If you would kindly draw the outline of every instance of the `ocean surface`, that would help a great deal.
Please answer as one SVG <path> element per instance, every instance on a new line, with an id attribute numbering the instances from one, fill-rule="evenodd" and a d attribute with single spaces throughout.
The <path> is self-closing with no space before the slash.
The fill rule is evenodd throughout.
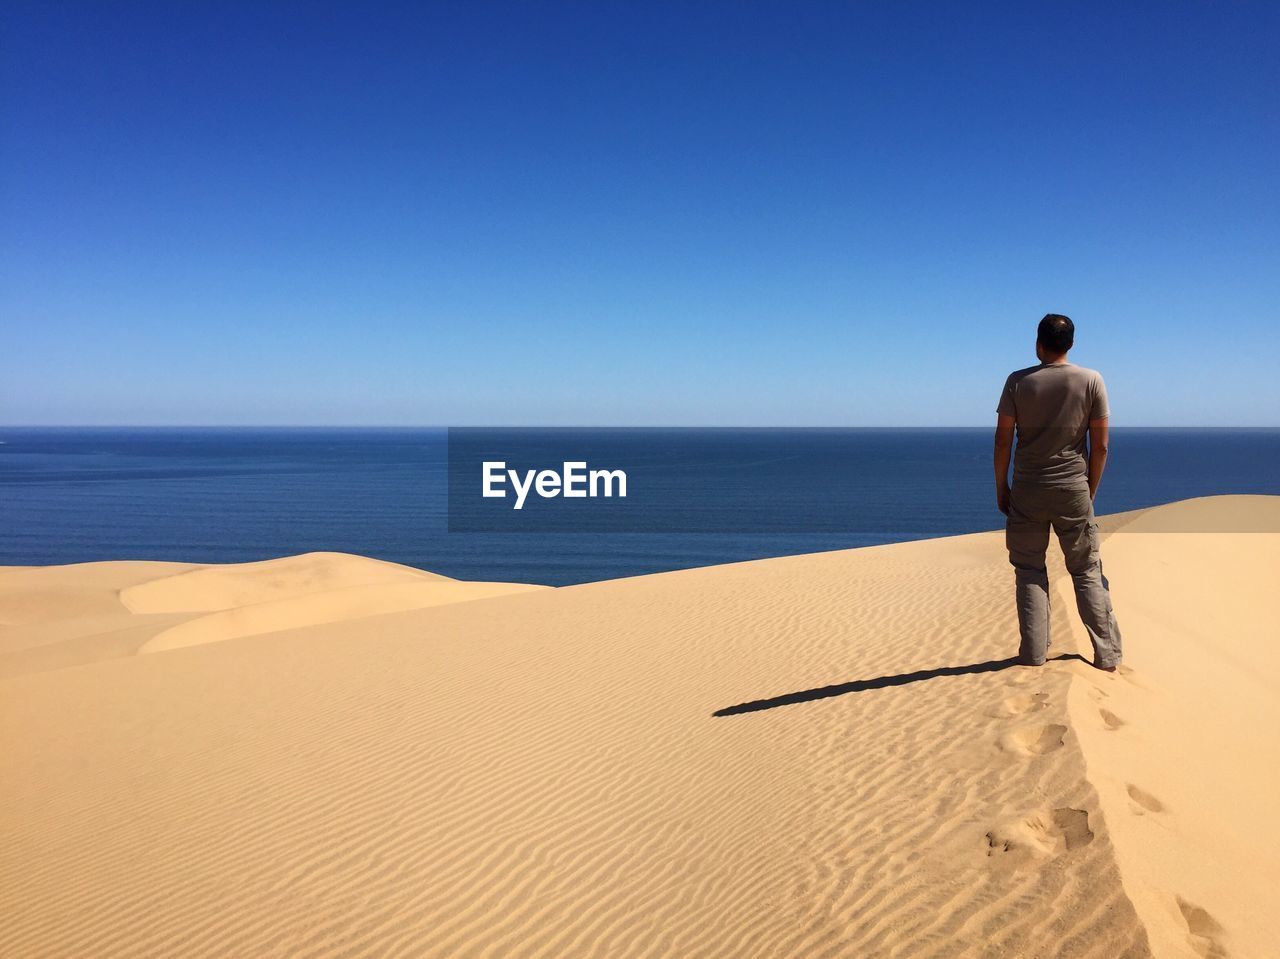
<path id="1" fill-rule="evenodd" d="M 833 465 L 835 475 L 856 478 L 856 497 L 840 501 L 838 518 L 816 482 L 813 495 L 786 503 L 794 529 L 747 528 L 730 532 L 673 532 L 681 524 L 650 503 L 652 532 L 449 532 L 445 429 L 0 428 L 0 565 L 35 565 L 125 559 L 237 563 L 317 550 L 350 552 L 422 568 L 459 578 L 562 585 L 755 558 L 872 545 L 1001 528 L 1004 520 L 994 507 L 990 428 L 967 429 L 603 430 L 611 448 L 642 456 L 648 448 L 669 450 L 674 437 L 686 447 L 716 447 L 729 438 L 737 451 L 761 448 L 750 469 L 751 488 L 769 488 L 770 470 L 794 484 L 795 458 L 771 455 L 780 445 Z M 1107 513 L 1155 505 L 1194 496 L 1229 493 L 1280 493 L 1280 429 L 1116 429 L 1097 511 Z M 685 513 L 715 511 L 723 493 L 690 468 L 671 499 Z"/>

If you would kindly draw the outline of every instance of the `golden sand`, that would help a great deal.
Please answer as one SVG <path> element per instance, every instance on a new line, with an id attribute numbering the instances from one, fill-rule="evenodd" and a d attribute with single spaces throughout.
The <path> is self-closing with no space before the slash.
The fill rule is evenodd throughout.
<path id="1" fill-rule="evenodd" d="M 1054 567 L 1054 661 L 1039 669 L 1008 665 L 1017 645 L 1011 575 L 998 533 L 767 560 L 561 588 L 466 583 L 360 557 L 324 553 L 231 567 L 127 562 L 0 570 L 0 956 L 1059 956 L 1278 956 L 1280 917 L 1268 907 L 1280 880 L 1274 805 L 1280 676 L 1271 596 L 1280 580 L 1280 533 L 1280 497 L 1219 497 L 1110 518 L 1102 552 L 1126 646 L 1126 668 L 1107 675 L 1070 656 L 1084 644 L 1060 565 Z"/>

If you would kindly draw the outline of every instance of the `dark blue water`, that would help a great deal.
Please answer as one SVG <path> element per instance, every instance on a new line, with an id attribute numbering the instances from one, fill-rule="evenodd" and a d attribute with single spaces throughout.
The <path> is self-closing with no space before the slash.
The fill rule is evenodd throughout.
<path id="1" fill-rule="evenodd" d="M 917 539 L 998 528 L 1003 519 L 993 506 L 990 429 L 880 429 L 759 431 L 762 450 L 776 447 L 781 435 L 799 457 L 838 448 L 841 460 L 856 478 L 857 499 L 842 503 L 837 532 L 746 531 L 727 533 L 631 532 L 450 533 L 448 528 L 444 429 L 78 429 L 0 428 L 0 565 L 35 565 L 117 559 L 240 562 L 321 549 L 357 553 L 469 579 L 509 580 L 559 585 L 738 560 Z M 1112 512 L 1219 493 L 1280 493 L 1280 429 L 1117 429 L 1097 509 Z M 714 487 L 692 470 L 678 500 L 685 511 L 703 495 L 708 512 L 720 502 Z M 752 466 L 752 483 L 768 482 L 769 470 L 794 471 L 794 458 L 763 455 Z M 670 443 L 669 431 L 633 431 L 626 443 Z M 817 494 L 804 509 L 831 510 Z M 737 431 L 736 444 L 752 443 L 752 432 Z M 706 431 L 711 447 L 725 431 Z M 676 526 L 657 516 L 654 529 Z M 698 431 L 681 431 L 685 443 Z"/>

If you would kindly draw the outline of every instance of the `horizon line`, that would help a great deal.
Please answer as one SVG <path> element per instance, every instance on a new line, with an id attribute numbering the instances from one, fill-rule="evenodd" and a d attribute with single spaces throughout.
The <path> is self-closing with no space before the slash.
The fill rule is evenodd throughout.
<path id="1" fill-rule="evenodd" d="M 770 430 L 787 429 L 994 429 L 994 424 L 781 424 L 762 425 L 742 424 L 588 424 L 521 424 L 505 423 L 483 424 L 299 424 L 281 423 L 259 424 L 226 423 L 206 424 L 176 423 L 122 423 L 102 424 L 60 423 L 56 424 L 0 424 L 0 429 L 30 430 L 39 429 L 191 429 L 226 430 L 230 429 L 259 430 L 313 430 L 336 429 L 348 430 L 495 429 L 736 429 Z M 1115 429 L 1209 429 L 1264 430 L 1280 429 L 1280 424 L 1133 424 L 1115 425 Z"/>

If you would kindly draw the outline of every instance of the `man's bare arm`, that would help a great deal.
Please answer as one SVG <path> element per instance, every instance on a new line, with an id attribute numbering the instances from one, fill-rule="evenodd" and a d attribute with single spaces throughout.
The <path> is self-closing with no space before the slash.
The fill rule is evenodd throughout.
<path id="1" fill-rule="evenodd" d="M 1008 514 L 1010 493 L 1008 476 L 1014 438 L 1015 422 L 1014 416 L 998 414 L 994 438 L 994 463 L 997 505 L 1002 513 Z"/>
<path id="2" fill-rule="evenodd" d="M 1088 486 L 1091 499 L 1095 497 L 1104 471 L 1108 452 L 1109 428 L 1109 418 L 1090 420 L 1089 429 Z"/>

